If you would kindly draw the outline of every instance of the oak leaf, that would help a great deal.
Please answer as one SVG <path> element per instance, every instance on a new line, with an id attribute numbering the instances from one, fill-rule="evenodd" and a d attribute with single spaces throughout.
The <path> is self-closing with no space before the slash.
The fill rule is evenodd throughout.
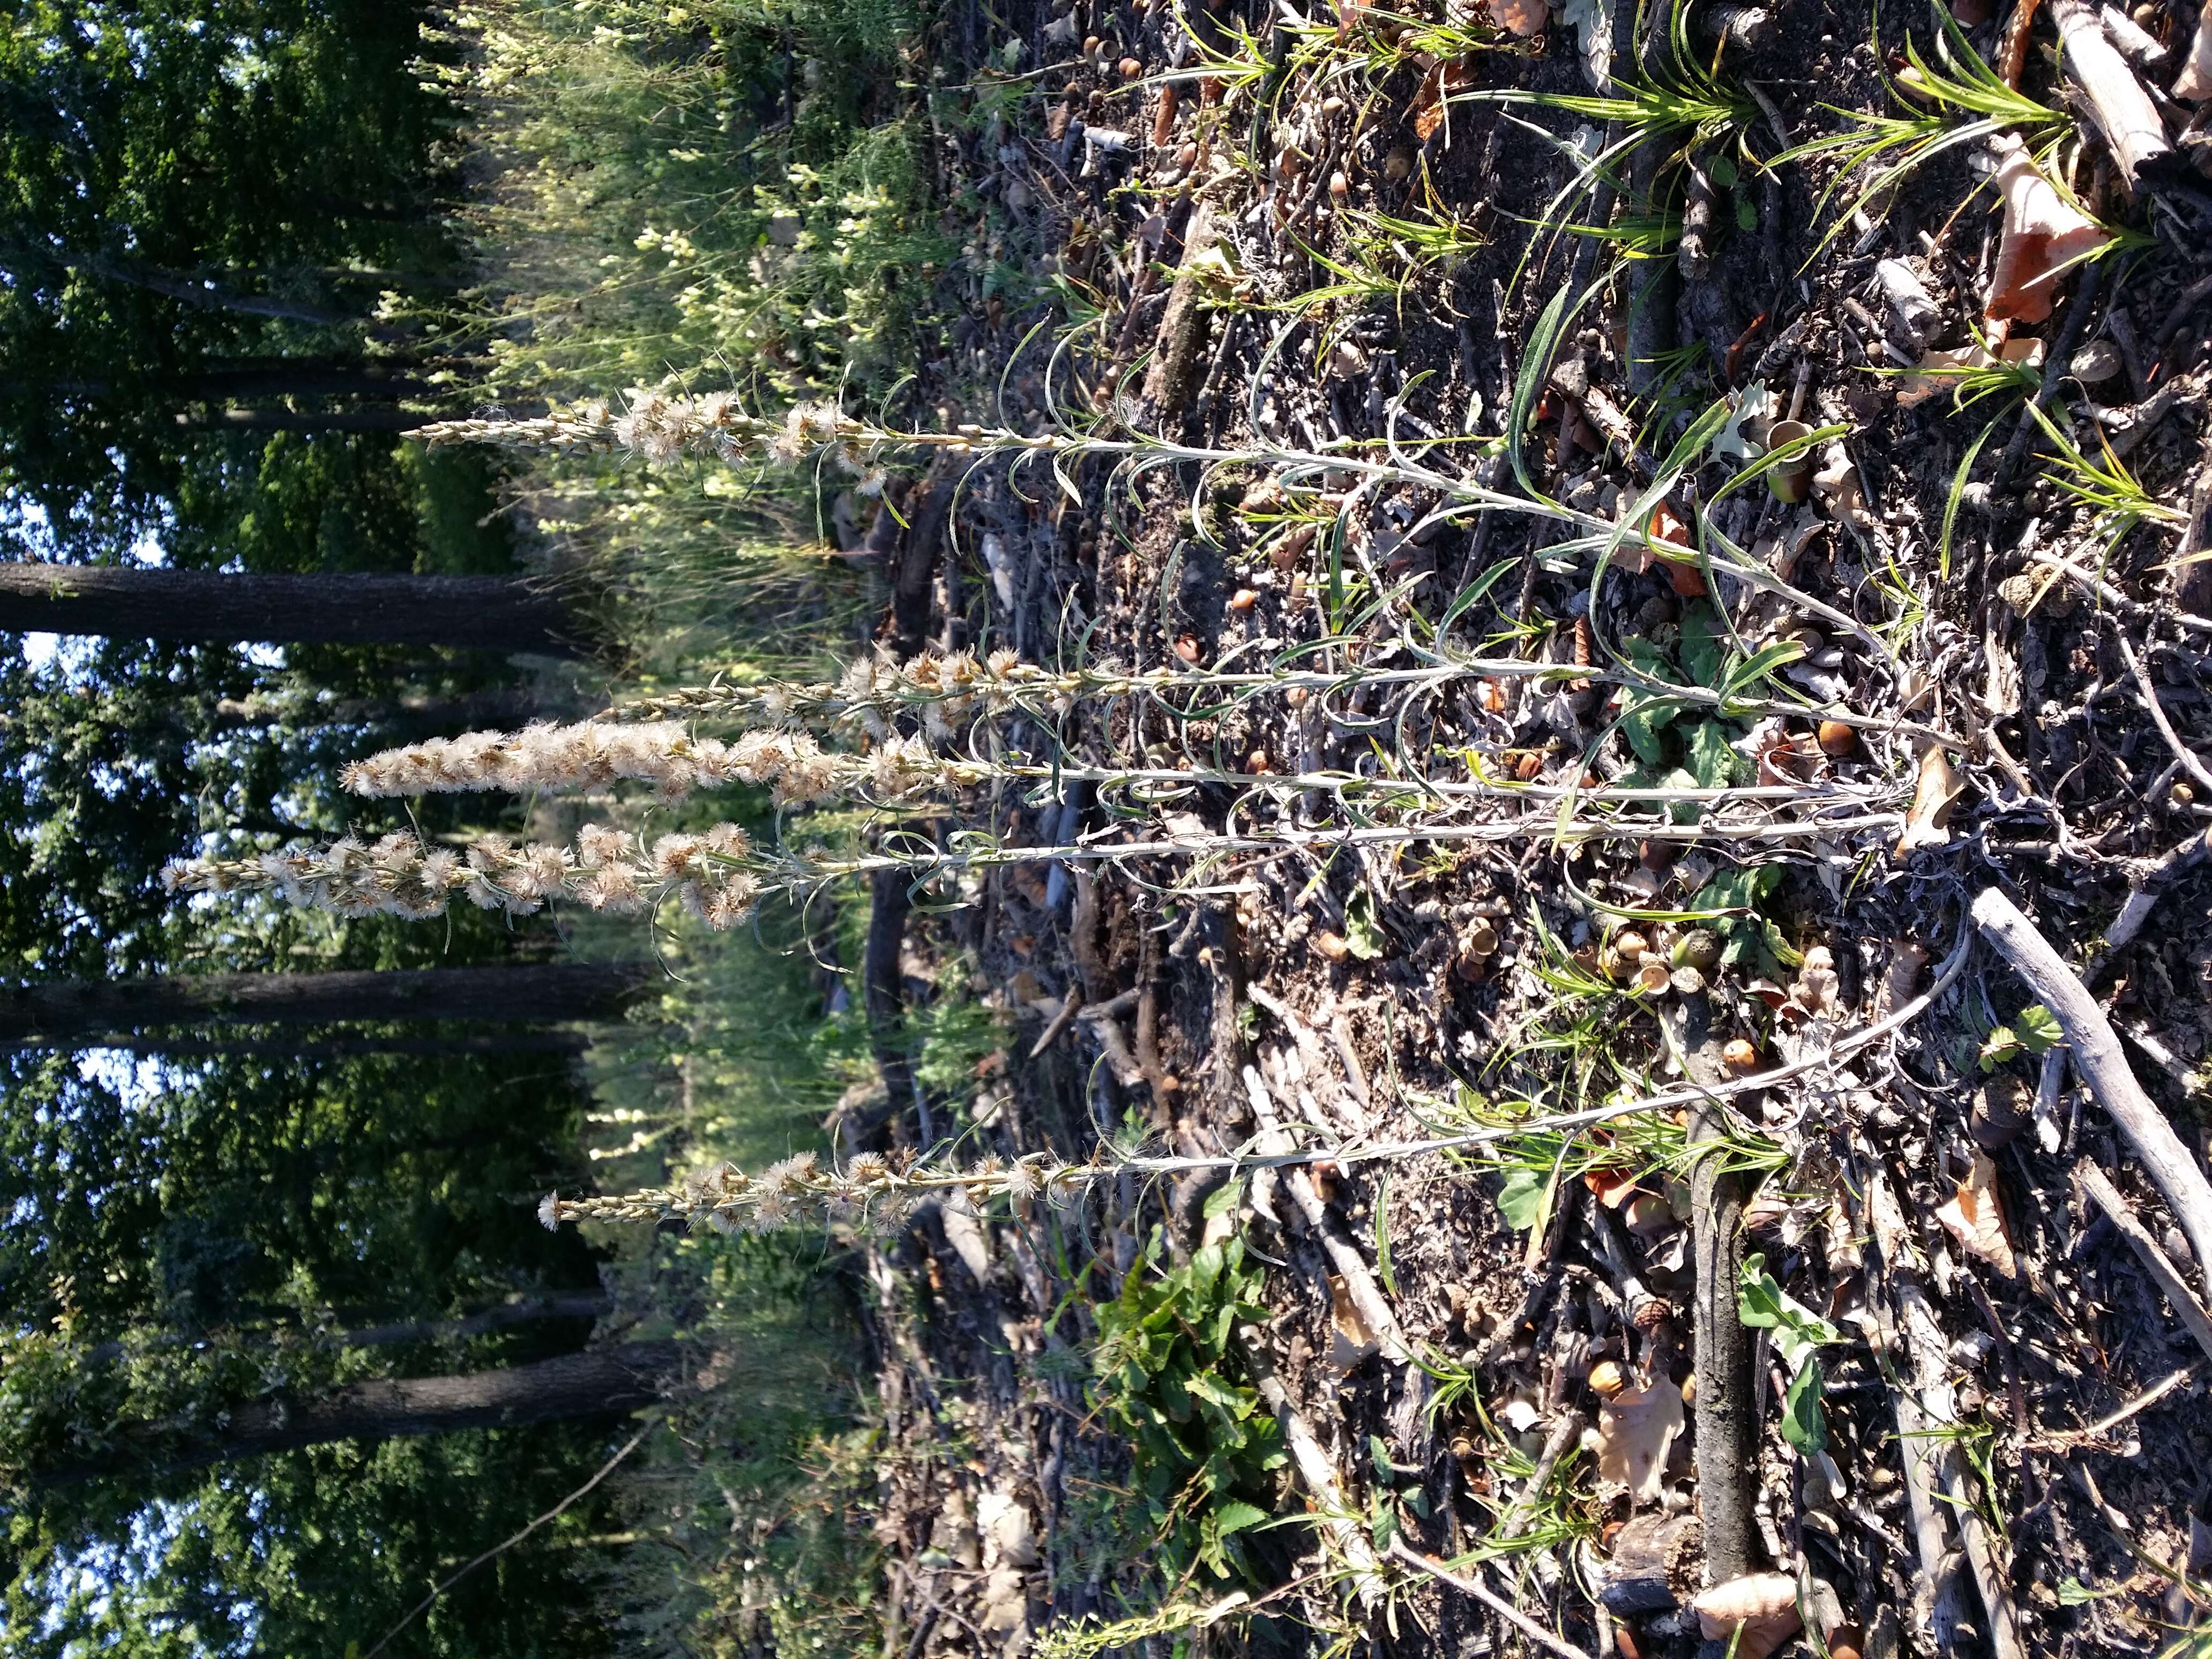
<path id="1" fill-rule="evenodd" d="M 1967 1178 L 1957 1184 L 1954 1198 L 1936 1210 L 1936 1218 L 1967 1254 L 1981 1261 L 2007 1279 L 2018 1279 L 2019 1267 L 1996 1184 L 1995 1163 L 1984 1152 L 1974 1153 Z"/>
<path id="2" fill-rule="evenodd" d="M 1646 1387 L 1622 1391 L 1602 1407 L 1598 1434 L 1598 1469 L 1601 1479 L 1626 1485 L 1636 1505 L 1657 1503 L 1661 1496 L 1669 1451 L 1685 1425 L 1682 1391 L 1663 1375 Z"/>

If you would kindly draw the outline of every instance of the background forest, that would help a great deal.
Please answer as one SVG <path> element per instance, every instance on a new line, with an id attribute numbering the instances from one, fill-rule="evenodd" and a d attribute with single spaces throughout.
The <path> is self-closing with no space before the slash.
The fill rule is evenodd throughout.
<path id="1" fill-rule="evenodd" d="M 658 1173 L 674 1155 L 774 1156 L 817 1140 L 849 1041 L 820 1022 L 836 977 L 757 945 L 459 912 L 442 927 L 168 901 L 157 876 L 179 851 L 246 852 L 405 822 L 337 793 L 341 763 L 426 733 L 589 712 L 610 692 L 705 659 L 808 665 L 855 617 L 854 580 L 810 553 L 811 501 L 767 492 L 728 501 L 611 468 L 520 467 L 409 439 L 441 414 L 515 408 L 719 359 L 769 389 L 890 375 L 915 291 L 886 263 L 937 256 L 895 88 L 907 17 L 894 5 L 593 5 L 504 0 L 461 11 L 349 0 L 16 5 L 0 37 L 1 610 L 0 768 L 0 1492 L 9 1653 L 373 1653 L 534 1654 L 681 1645 L 739 1601 L 726 1557 L 814 1547 L 790 1525 L 801 1461 L 836 1455 L 854 1355 L 823 1247 L 647 1235 L 615 1249 L 537 1224 L 539 1194 Z M 705 1330 L 728 1336 L 742 1359 L 705 1409 L 745 1431 L 661 1437 L 398 1631 L 432 1587 L 571 1496 L 629 1438 L 643 1371 L 608 1366 Z M 860 1583 L 840 1534 L 825 1543 L 819 1597 L 779 1617 L 833 1624 Z M 414 816 L 427 834 L 520 826 L 531 810 L 434 801 Z M 685 1546 L 683 1516 L 701 1493 L 720 1516 L 700 1555 Z M 35 561 L 76 569 L 66 594 L 21 582 Z M 730 1535 L 737 1493 L 773 1543 Z"/>
<path id="2" fill-rule="evenodd" d="M 1364 1659 L 2212 1657 L 2212 7 L 2183 0 L 17 0 L 0 55 L 0 1654 L 946 1659 Z"/>

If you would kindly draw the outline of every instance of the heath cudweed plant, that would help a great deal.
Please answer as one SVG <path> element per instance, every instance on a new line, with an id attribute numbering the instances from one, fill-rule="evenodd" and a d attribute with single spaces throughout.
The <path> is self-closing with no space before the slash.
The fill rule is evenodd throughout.
<path id="1" fill-rule="evenodd" d="M 462 853 L 427 846 L 414 833 L 397 832 L 370 844 L 349 836 L 321 848 L 292 848 L 243 860 L 173 860 L 162 872 L 168 892 L 272 892 L 295 905 L 351 918 L 382 914 L 417 921 L 442 915 L 456 893 L 481 908 L 526 915 L 563 897 L 609 915 L 637 915 L 671 897 L 718 931 L 734 927 L 750 917 L 760 891 L 759 878 L 747 866 L 753 850 L 742 828 L 725 822 L 699 834 L 665 834 L 652 842 L 599 825 L 585 825 L 574 848 L 541 842 L 517 844 L 497 834 L 478 836 Z"/>

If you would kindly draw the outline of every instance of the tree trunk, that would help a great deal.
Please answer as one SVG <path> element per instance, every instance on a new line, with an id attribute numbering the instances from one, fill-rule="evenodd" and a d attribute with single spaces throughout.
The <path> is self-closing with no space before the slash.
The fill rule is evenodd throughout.
<path id="1" fill-rule="evenodd" d="M 12 1042 L 0 1042 L 0 1052 L 55 1048 L 102 1048 L 177 1060 L 228 1056 L 306 1061 L 387 1054 L 458 1056 L 550 1054 L 572 1058 L 582 1055 L 590 1043 L 580 1033 L 554 1030 L 518 1031 L 509 1034 L 427 1038 L 383 1036 L 326 1040 L 245 1039 L 224 1041 L 142 1036 L 121 1033 L 36 1037 Z"/>
<path id="2" fill-rule="evenodd" d="M 243 700 L 221 699 L 215 707 L 214 723 L 218 729 L 273 726 L 302 727 L 358 725 L 374 727 L 509 727 L 520 725 L 538 711 L 539 698 L 526 687 L 497 687 L 454 695 L 404 694 L 391 698 L 344 698 L 325 701 L 311 696 L 256 694 Z"/>
<path id="3" fill-rule="evenodd" d="M 176 418 L 179 428 L 189 431 L 268 431 L 309 434 L 321 432 L 405 433 L 448 417 L 443 414 L 391 407 L 301 411 L 285 409 L 229 407 L 198 416 L 179 414 Z"/>
<path id="4" fill-rule="evenodd" d="M 226 290 L 174 273 L 137 266 L 103 256 L 93 256 L 78 267 L 102 279 L 135 287 L 203 308 L 325 326 L 345 326 L 366 321 L 362 318 L 300 301 Z"/>
<path id="5" fill-rule="evenodd" d="M 579 656 L 576 621 L 562 602 L 520 578 L 343 573 L 313 574 L 242 573 L 21 562 L 0 563 L 0 632 L 37 631 L 219 642 L 396 644 Z"/>
<path id="6" fill-rule="evenodd" d="M 509 1301 L 456 1320 L 395 1322 L 313 1335 L 316 1343 L 343 1347 L 372 1347 L 473 1337 L 538 1322 L 568 1319 L 600 1319 L 612 1310 L 612 1299 L 603 1291 L 567 1292 L 539 1298 Z M 125 1355 L 127 1346 L 118 1340 L 97 1345 L 84 1355 L 84 1364 L 108 1364 Z M 164 1351 L 203 1346 L 205 1340 L 178 1334 L 157 1337 L 150 1346 Z M 272 1339 L 265 1335 L 253 1339 L 264 1345 Z M 296 1338 L 305 1335 L 295 1329 L 292 1334 Z"/>
<path id="7" fill-rule="evenodd" d="M 12 396 L 27 396 L 34 390 L 70 399 L 103 399 L 125 396 L 142 404 L 151 397 L 164 397 L 186 402 L 224 402 L 233 399 L 320 396 L 356 396 L 389 399 L 429 394 L 434 388 L 422 374 L 419 359 L 389 357 L 368 359 L 323 356 L 295 358 L 272 356 L 208 359 L 188 373 L 125 382 L 106 379 L 67 380 L 40 384 L 13 378 L 0 380 L 0 390 Z"/>
<path id="8" fill-rule="evenodd" d="M 319 1398 L 257 1401 L 234 1407 L 222 1422 L 201 1423 L 179 1432 L 129 1431 L 97 1455 L 50 1468 L 34 1480 L 37 1486 L 51 1488 L 139 1468 L 173 1474 L 222 1462 L 343 1441 L 367 1443 L 477 1429 L 510 1428 L 631 1412 L 656 1401 L 662 1379 L 677 1367 L 680 1345 L 663 1340 L 592 1350 L 527 1364 L 450 1376 L 380 1380 L 351 1385 Z"/>
<path id="9" fill-rule="evenodd" d="M 298 1024 L 371 1020 L 550 1022 L 609 1016 L 645 986 L 653 971 L 647 965 L 561 963 L 407 970 L 349 970 L 301 974 L 208 974 L 96 981 L 52 981 L 0 988 L 0 1042 L 57 1044 L 145 1028 L 207 1024 Z"/>

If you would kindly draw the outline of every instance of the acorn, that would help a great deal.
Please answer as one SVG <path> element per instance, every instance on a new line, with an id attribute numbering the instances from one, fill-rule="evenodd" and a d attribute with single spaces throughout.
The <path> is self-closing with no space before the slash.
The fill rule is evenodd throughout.
<path id="1" fill-rule="evenodd" d="M 1855 728 L 1844 721 L 1826 719 L 1820 723 L 1817 732 L 1817 741 L 1823 753 L 1832 758 L 1840 758 L 1851 754 L 1857 746 L 1857 735 Z"/>
<path id="2" fill-rule="evenodd" d="M 1627 1385 L 1627 1378 L 1620 1364 L 1612 1358 L 1600 1359 L 1590 1368 L 1587 1382 L 1592 1391 L 1601 1398 L 1609 1400 L 1622 1392 Z"/>
<path id="3" fill-rule="evenodd" d="M 1637 968 L 1648 948 L 1648 942 L 1643 935 L 1632 929 L 1625 928 L 1614 934 L 1612 943 L 1613 952 L 1625 967 L 1632 969 Z"/>
<path id="4" fill-rule="evenodd" d="M 1410 176 L 1413 167 L 1413 154 L 1410 149 L 1401 146 L 1392 150 L 1386 159 L 1383 171 L 1386 179 L 1392 183 L 1401 182 Z"/>
<path id="5" fill-rule="evenodd" d="M 1234 592 L 1228 602 L 1227 607 L 1231 612 L 1241 613 L 1250 611 L 1257 604 L 1258 595 L 1255 590 L 1249 588 L 1240 588 Z"/>
<path id="6" fill-rule="evenodd" d="M 1684 1378 L 1680 1388 L 1684 1407 L 1693 1406 L 1695 1400 L 1698 1379 L 1695 1373 L 1692 1372 Z"/>
<path id="7" fill-rule="evenodd" d="M 1349 955 L 1349 945 L 1342 936 L 1329 931 L 1317 931 L 1311 936 L 1314 948 L 1330 963 L 1342 963 Z"/>
<path id="8" fill-rule="evenodd" d="M 1272 769 L 1267 753 L 1263 748 L 1251 750 L 1245 762 L 1245 770 L 1249 775 L 1261 775 L 1271 774 Z"/>
<path id="9" fill-rule="evenodd" d="M 1340 170 L 1332 173 L 1328 185 L 1333 201 L 1340 205 L 1348 199 L 1350 186 L 1348 179 L 1343 171 Z"/>
<path id="10" fill-rule="evenodd" d="M 1143 72 L 1143 64 L 1133 58 L 1124 58 L 1118 65 L 1122 79 L 1133 81 L 1140 77 Z"/>
<path id="11" fill-rule="evenodd" d="M 1718 936 L 1709 928 L 1696 927 L 1685 933 L 1674 947 L 1671 958 L 1676 966 L 1695 969 L 1702 974 L 1709 973 L 1718 965 L 1722 953 L 1722 945 Z"/>
<path id="12" fill-rule="evenodd" d="M 1738 1077 L 1759 1070 L 1761 1060 L 1758 1048 L 1747 1040 L 1738 1038 L 1727 1042 L 1723 1049 L 1723 1064 Z"/>

